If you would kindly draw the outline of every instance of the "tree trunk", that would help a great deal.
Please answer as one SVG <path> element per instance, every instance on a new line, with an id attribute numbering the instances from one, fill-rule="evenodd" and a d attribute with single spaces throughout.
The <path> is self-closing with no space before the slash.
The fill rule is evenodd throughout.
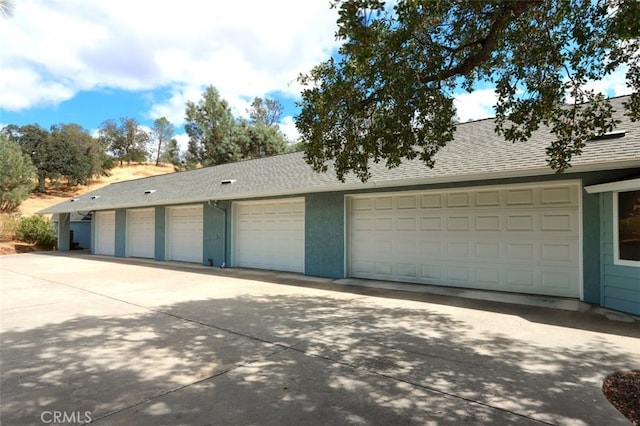
<path id="1" fill-rule="evenodd" d="M 157 153 L 155 165 L 157 168 L 159 165 L 159 160 L 161 152 L 161 146 L 162 142 L 160 138 L 159 140 Z"/>

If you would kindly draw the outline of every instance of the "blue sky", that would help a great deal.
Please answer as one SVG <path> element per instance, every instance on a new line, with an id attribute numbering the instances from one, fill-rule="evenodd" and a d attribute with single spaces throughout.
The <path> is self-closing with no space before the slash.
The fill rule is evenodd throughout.
<path id="1" fill-rule="evenodd" d="M 330 10 L 328 0 L 315 1 L 281 0 L 270 2 L 236 0 L 232 2 L 205 2 L 198 0 L 167 1 L 119 0 L 100 1 L 72 0 L 16 0 L 13 17 L 0 19 L 0 39 L 5 41 L 0 52 L 0 125 L 37 123 L 46 128 L 53 124 L 75 122 L 94 132 L 103 120 L 131 117 L 150 127 L 154 119 L 165 115 L 175 126 L 175 131 L 182 143 L 186 142 L 183 126 L 185 102 L 198 100 L 206 85 L 214 85 L 229 103 L 235 116 L 242 117 L 255 96 L 277 98 L 285 107 L 281 128 L 293 140 L 296 136 L 292 118 L 298 113 L 295 104 L 300 92 L 296 77 L 335 53 L 335 10 Z"/>
<path id="2" fill-rule="evenodd" d="M 184 148 L 187 141 L 183 126 L 185 102 L 198 100 L 206 86 L 213 85 L 229 103 L 235 116 L 242 117 L 255 96 L 275 98 L 285 106 L 280 129 L 291 139 L 297 139 L 293 118 L 298 111 L 295 105 L 301 91 L 295 77 L 335 54 L 336 11 L 329 8 L 329 0 L 280 0 L 266 1 L 244 0 L 206 2 L 201 0 L 168 1 L 120 0 L 15 0 L 14 17 L 0 19 L 0 38 L 3 42 L 0 52 L 0 125 L 37 123 L 45 127 L 60 123 L 77 123 L 93 133 L 104 120 L 131 116 L 150 128 L 154 119 L 164 116 L 174 124 L 176 137 Z M 457 95 L 456 107 L 461 121 L 491 116 L 496 97 L 490 87 L 470 94 Z M 611 95 L 625 94 L 623 76 L 619 73 L 597 87 Z"/>

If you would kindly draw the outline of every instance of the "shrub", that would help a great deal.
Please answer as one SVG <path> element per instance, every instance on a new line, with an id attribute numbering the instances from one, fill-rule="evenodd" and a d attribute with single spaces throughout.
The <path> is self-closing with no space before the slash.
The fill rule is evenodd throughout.
<path id="1" fill-rule="evenodd" d="M 43 249 L 52 249 L 56 246 L 57 240 L 52 221 L 43 217 L 35 214 L 34 216 L 22 218 L 18 224 L 16 231 L 16 237 L 21 241 L 34 244 Z"/>
<path id="2" fill-rule="evenodd" d="M 15 237 L 17 226 L 20 220 L 19 216 L 12 214 L 6 214 L 0 213 L 0 241 L 11 241 L 15 239 Z"/>

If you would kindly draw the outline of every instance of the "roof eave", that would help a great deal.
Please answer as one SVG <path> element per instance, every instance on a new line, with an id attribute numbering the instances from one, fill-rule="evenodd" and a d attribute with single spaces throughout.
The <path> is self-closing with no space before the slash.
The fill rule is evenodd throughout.
<path id="1" fill-rule="evenodd" d="M 69 201 L 38 211 L 37 214 L 69 213 L 79 211 L 92 211 L 122 209 L 131 209 L 156 206 L 203 203 L 209 200 L 236 200 L 260 198 L 270 198 L 288 196 L 297 196 L 308 193 L 318 193 L 339 191 L 346 192 L 377 188 L 391 188 L 408 186 L 429 185 L 478 181 L 554 175 L 555 171 L 546 166 L 542 167 L 537 166 L 527 169 L 521 169 L 506 171 L 437 176 L 392 180 L 372 180 L 364 183 L 360 182 L 344 184 L 338 182 L 334 185 L 327 185 L 269 192 L 250 192 L 199 198 L 160 200 L 156 202 L 125 203 L 117 204 L 92 206 L 88 205 L 72 206 Z M 566 173 L 569 174 L 640 167 L 640 158 L 622 161 L 598 162 L 578 164 L 570 168 Z"/>

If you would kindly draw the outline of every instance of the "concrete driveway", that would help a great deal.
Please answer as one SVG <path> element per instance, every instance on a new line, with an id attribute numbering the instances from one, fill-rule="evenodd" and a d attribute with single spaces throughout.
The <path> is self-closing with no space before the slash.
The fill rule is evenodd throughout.
<path id="1" fill-rule="evenodd" d="M 617 370 L 640 368 L 640 324 L 617 322 L 593 312 L 579 313 L 429 295 L 347 287 L 324 280 L 290 274 L 154 265 L 123 261 L 109 261 L 88 255 L 49 253 L 0 257 L 1 305 L 1 423 L 6 425 L 79 424 L 85 422 L 108 425 L 383 424 L 521 424 L 596 425 L 629 424 L 603 397 L 600 388 L 604 376 Z"/>

